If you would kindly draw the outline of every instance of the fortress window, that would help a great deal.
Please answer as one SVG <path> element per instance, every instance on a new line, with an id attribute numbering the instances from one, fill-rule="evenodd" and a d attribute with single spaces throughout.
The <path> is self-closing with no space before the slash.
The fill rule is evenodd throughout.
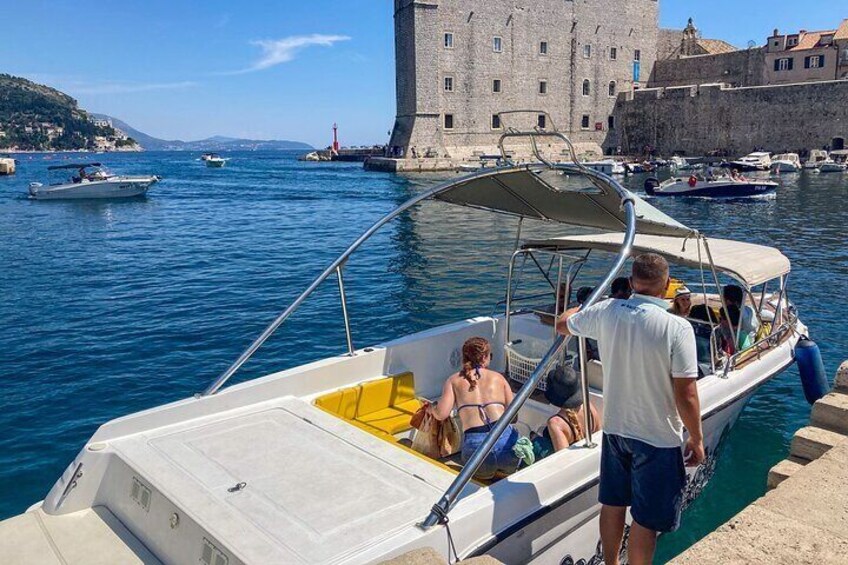
<path id="1" fill-rule="evenodd" d="M 454 46 L 454 38 L 453 33 L 447 32 L 444 35 L 444 47 L 447 49 L 452 49 Z"/>
<path id="2" fill-rule="evenodd" d="M 444 129 L 449 130 L 454 128 L 454 115 L 452 114 L 445 114 L 444 117 Z"/>
<path id="3" fill-rule="evenodd" d="M 592 49 L 590 44 L 586 44 L 583 48 L 583 54 L 584 58 L 591 58 L 591 53 Z"/>
<path id="4" fill-rule="evenodd" d="M 546 41 L 541 41 L 539 47 L 539 53 L 542 55 L 547 55 L 548 53 L 548 42 Z"/>
<path id="5" fill-rule="evenodd" d="M 776 59 L 774 69 L 776 71 L 790 71 L 793 69 L 794 59 L 790 57 L 791 58 L 784 58 Z"/>
<path id="6" fill-rule="evenodd" d="M 616 60 L 617 58 L 617 48 L 615 47 L 611 47 L 609 52 L 609 56 L 610 60 Z"/>
<path id="7" fill-rule="evenodd" d="M 614 81 L 610 81 L 608 87 L 608 93 L 610 97 L 612 97 L 616 96 L 616 82 Z"/>
<path id="8" fill-rule="evenodd" d="M 502 90 L 501 80 L 499 79 L 494 79 L 492 82 L 492 92 L 495 93 L 500 93 Z"/>
<path id="9" fill-rule="evenodd" d="M 547 81 L 543 80 L 539 81 L 539 94 L 543 95 L 548 93 L 547 92 Z"/>
<path id="10" fill-rule="evenodd" d="M 584 129 L 589 129 L 590 125 L 590 116 L 588 115 L 583 115 L 581 121 L 581 128 Z"/>
<path id="11" fill-rule="evenodd" d="M 453 77 L 447 76 L 445 77 L 444 78 L 444 91 L 447 92 L 453 92 L 454 88 L 454 82 Z"/>
<path id="12" fill-rule="evenodd" d="M 586 79 L 585 79 L 582 84 L 582 92 L 583 96 L 589 96 L 591 93 L 591 84 L 590 80 Z"/>
<path id="13" fill-rule="evenodd" d="M 538 114 L 537 119 L 537 127 L 540 129 L 545 129 L 546 127 L 546 115 L 544 114 Z"/>
<path id="14" fill-rule="evenodd" d="M 494 129 L 501 129 L 501 122 L 500 117 L 497 113 L 492 115 L 491 124 L 491 128 Z"/>
<path id="15" fill-rule="evenodd" d="M 608 130 L 614 130 L 615 128 L 615 118 L 613 115 L 609 115 L 611 116 L 608 116 Z"/>
<path id="16" fill-rule="evenodd" d="M 493 51 L 497 53 L 501 53 L 502 51 L 502 38 L 497 36 L 493 38 Z"/>
<path id="17" fill-rule="evenodd" d="M 634 61 L 640 61 L 641 59 L 641 51 L 640 49 L 636 49 L 634 52 Z"/>

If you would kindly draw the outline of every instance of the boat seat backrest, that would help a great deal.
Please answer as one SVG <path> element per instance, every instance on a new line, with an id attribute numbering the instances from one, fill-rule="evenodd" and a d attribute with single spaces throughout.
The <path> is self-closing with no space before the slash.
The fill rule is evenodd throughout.
<path id="1" fill-rule="evenodd" d="M 603 391 L 603 371 L 601 362 L 593 359 L 587 362 L 586 372 L 588 384 L 590 388 L 593 388 L 599 391 Z"/>
<path id="2" fill-rule="evenodd" d="M 415 396 L 414 374 L 410 372 L 370 381 L 322 395 L 315 400 L 315 405 L 347 421 L 355 423 L 360 427 L 373 428 L 374 435 L 385 434 L 390 436 L 407 431 L 411 428 L 409 424 L 411 417 L 422 404 Z"/>

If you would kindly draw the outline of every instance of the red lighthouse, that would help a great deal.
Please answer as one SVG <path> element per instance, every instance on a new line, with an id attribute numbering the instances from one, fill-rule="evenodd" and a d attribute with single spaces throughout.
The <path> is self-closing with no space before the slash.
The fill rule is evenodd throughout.
<path id="1" fill-rule="evenodd" d="M 334 153 L 338 153 L 340 146 L 338 141 L 337 130 L 337 125 L 335 122 L 333 125 L 333 141 L 332 148 Z"/>

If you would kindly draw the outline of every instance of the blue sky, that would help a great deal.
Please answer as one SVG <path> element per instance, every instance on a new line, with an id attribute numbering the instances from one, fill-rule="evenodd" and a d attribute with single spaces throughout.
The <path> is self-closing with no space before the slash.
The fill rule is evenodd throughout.
<path id="1" fill-rule="evenodd" d="M 384 143 L 394 118 L 393 0 L 220 1 L 146 0 L 142 2 L 110 0 L 92 1 L 0 0 L 0 10 L 6 23 L 0 36 L 0 70 L 53 86 L 77 98 L 84 109 L 114 115 L 150 135 L 170 139 L 198 139 L 213 135 L 301 140 L 320 147 L 329 144 L 332 122 L 338 122 L 342 144 Z M 724 39 L 743 48 L 750 39 L 761 45 L 775 27 L 785 30 L 833 28 L 848 12 L 836 13 L 834 0 L 807 0 L 802 7 L 794 0 L 715 0 L 709 1 L 661 0 L 661 26 L 681 28 L 691 15 L 706 37 Z"/>

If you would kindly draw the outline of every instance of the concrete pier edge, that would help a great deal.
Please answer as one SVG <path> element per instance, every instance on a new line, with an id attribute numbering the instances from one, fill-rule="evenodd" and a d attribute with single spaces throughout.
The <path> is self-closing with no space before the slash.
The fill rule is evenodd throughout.
<path id="1" fill-rule="evenodd" d="M 810 425 L 797 431 L 791 443 L 789 457 L 772 468 L 768 477 L 768 492 L 672 561 L 678 564 L 691 564 L 719 561 L 726 564 L 777 563 L 845 563 L 848 558 L 848 449 L 848 361 L 844 361 L 837 372 L 833 390 L 813 405 Z"/>

